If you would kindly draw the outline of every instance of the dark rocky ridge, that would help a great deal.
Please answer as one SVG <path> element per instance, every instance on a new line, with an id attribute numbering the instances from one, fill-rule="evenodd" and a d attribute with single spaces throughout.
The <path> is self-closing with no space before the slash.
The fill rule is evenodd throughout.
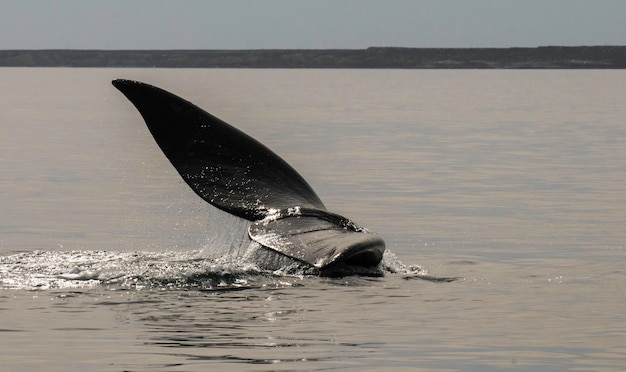
<path id="1" fill-rule="evenodd" d="M 548 46 L 533 48 L 418 48 L 372 47 L 365 49 L 298 50 L 294 49 L 278 50 L 265 49 L 261 50 L 0 50 L 0 66 L 27 67 L 154 67 L 177 68 L 381 68 L 404 69 L 440 69 L 444 68 L 467 69 L 483 69 L 487 68 L 504 69 L 626 69 L 626 46 L 588 46 L 570 47 Z"/>

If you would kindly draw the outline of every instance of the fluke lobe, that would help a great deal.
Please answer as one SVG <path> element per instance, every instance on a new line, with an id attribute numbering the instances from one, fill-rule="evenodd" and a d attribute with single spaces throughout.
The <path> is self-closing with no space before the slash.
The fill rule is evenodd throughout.
<path id="1" fill-rule="evenodd" d="M 112 84 L 123 93 L 139 111 L 158 145 L 187 184 L 203 199 L 217 208 L 248 221 L 247 234 L 250 249 L 261 251 L 259 266 L 276 270 L 276 263 L 297 262 L 322 275 L 338 275 L 376 272 L 385 250 L 384 241 L 376 234 L 337 214 L 328 211 L 311 187 L 291 166 L 265 146 L 246 134 L 189 102 L 169 92 L 141 82 L 119 79 Z"/>

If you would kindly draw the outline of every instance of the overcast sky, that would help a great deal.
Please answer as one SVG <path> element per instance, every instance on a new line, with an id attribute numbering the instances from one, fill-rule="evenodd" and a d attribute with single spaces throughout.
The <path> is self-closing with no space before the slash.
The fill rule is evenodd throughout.
<path id="1" fill-rule="evenodd" d="M 432 47 L 529 47 L 547 45 L 626 45 L 626 0 L 305 0 L 180 0 L 174 1 L 152 0 L 0 0 L 0 49 L 186 49 L 363 48 L 371 46 Z"/>

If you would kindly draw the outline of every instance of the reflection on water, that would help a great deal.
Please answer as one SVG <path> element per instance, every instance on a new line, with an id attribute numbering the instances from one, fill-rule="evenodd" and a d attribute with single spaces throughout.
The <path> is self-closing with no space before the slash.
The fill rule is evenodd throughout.
<path id="1" fill-rule="evenodd" d="M 623 281 L 624 274 L 626 147 L 625 107 L 626 75 L 621 71 L 168 70 L 151 69 L 0 69 L 3 134 L 0 138 L 0 205 L 0 279 L 0 355 L 4 369 L 91 370 L 379 370 L 384 369 L 467 370 L 621 370 L 626 356 Z M 381 234 L 406 270 L 376 278 L 326 278 L 257 274 L 246 269 L 212 276 L 194 258 L 175 255 L 196 253 L 206 242 L 215 213 L 192 193 L 163 157 L 133 107 L 110 85 L 110 79 L 123 77 L 143 80 L 171 90 L 241 128 L 280 154 L 309 181 L 328 207 Z M 422 264 L 435 277 L 459 280 L 412 280 L 423 276 L 405 275 Z M 85 252 L 93 266 L 88 267 L 70 252 Z M 29 277 L 32 286 L 11 285 L 10 280 Z M 155 279 L 132 286 L 121 280 L 143 278 Z M 59 259 L 52 264 L 36 259 L 38 254 Z"/>

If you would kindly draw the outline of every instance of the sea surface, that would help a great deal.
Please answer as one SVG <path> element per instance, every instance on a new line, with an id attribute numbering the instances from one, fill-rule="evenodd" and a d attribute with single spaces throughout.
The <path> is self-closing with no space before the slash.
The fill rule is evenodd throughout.
<path id="1" fill-rule="evenodd" d="M 309 70 L 1 68 L 0 81 L 0 371 L 33 370 L 60 371 L 502 371 L 617 371 L 626 366 L 626 70 Z M 329 209 L 379 233 L 387 243 L 383 277 L 322 278 L 281 271 L 267 272 L 246 261 L 203 259 L 200 254 L 207 241 L 231 227 L 228 218 L 193 194 L 161 153 L 134 107 L 109 83 L 116 78 L 138 79 L 174 92 L 250 134 L 284 158 L 308 180 Z"/>

